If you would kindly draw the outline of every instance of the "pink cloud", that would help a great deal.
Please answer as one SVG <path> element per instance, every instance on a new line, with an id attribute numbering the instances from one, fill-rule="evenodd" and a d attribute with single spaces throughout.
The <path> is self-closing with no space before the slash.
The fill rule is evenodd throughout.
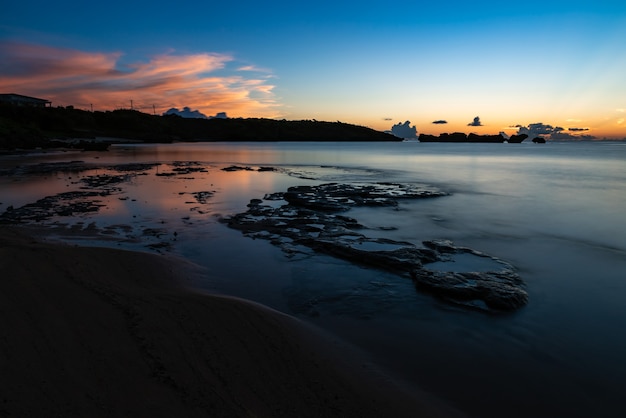
<path id="1" fill-rule="evenodd" d="M 235 59 L 229 55 L 209 53 L 178 55 L 171 53 L 151 57 L 147 60 L 120 65 L 121 52 L 109 53 L 89 52 L 38 45 L 9 42 L 0 43 L 0 92 L 30 95 L 45 98 L 52 101 L 54 105 L 73 105 L 79 108 L 90 108 L 91 104 L 97 110 L 111 110 L 122 107 L 129 107 L 132 99 L 134 108 L 152 110 L 154 105 L 160 113 L 172 107 L 187 106 L 207 114 L 225 112 L 233 116 L 278 117 L 277 105 L 273 95 L 274 86 L 268 82 L 268 78 L 245 78 L 235 72 L 228 76 L 215 75 L 216 70 L 222 70 Z"/>

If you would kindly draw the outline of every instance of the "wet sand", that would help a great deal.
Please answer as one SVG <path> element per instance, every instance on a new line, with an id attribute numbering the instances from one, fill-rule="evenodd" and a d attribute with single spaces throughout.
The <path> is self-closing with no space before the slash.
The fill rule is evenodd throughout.
<path id="1" fill-rule="evenodd" d="M 80 247 L 38 240 L 18 228 L 0 227 L 0 329 L 0 416 L 236 416 L 291 417 L 356 416 L 432 417 L 461 415 L 424 391 L 393 380 L 358 351 L 298 320 L 254 303 L 230 297 L 202 294 L 186 288 L 185 283 L 195 274 L 213 274 L 181 259 L 151 254 L 110 249 Z"/>

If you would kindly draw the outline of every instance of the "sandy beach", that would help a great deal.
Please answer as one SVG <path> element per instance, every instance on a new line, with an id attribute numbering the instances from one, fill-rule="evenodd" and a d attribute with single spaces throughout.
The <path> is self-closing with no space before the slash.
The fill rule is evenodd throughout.
<path id="1" fill-rule="evenodd" d="M 455 411 L 423 391 L 403 385 L 387 376 L 358 351 L 298 320 L 257 304 L 234 298 L 199 293 L 184 287 L 187 280 L 194 274 L 212 274 L 186 261 L 158 255 L 103 248 L 90 248 L 47 242 L 15 228 L 0 227 L 0 328 L 0 416 L 264 416 L 314 417 L 331 416 L 405 416 L 417 417 L 460 416 Z"/>

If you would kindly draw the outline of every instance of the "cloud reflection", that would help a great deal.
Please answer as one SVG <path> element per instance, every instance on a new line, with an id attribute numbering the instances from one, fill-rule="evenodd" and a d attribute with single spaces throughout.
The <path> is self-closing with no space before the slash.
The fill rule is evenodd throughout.
<path id="1" fill-rule="evenodd" d="M 167 53 L 150 57 L 146 60 L 122 64 L 123 53 L 90 52 L 39 45 L 14 42 L 0 42 L 0 91 L 42 97 L 52 101 L 54 105 L 73 105 L 79 108 L 89 108 L 93 105 L 94 110 L 111 110 L 119 108 L 130 108 L 132 99 L 134 109 L 156 110 L 160 113 L 168 108 L 188 106 L 209 113 L 227 112 L 232 115 L 245 117 L 249 116 L 272 117 L 278 116 L 278 106 L 273 93 L 274 86 L 269 81 L 272 76 L 265 71 L 261 74 L 255 74 L 254 67 L 250 66 L 229 70 L 228 65 L 236 61 L 231 55 L 212 53 L 186 54 Z"/>

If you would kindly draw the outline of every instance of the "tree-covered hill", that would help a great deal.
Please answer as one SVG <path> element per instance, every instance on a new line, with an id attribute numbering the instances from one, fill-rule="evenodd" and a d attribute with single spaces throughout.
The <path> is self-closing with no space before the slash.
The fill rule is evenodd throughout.
<path id="1" fill-rule="evenodd" d="M 107 137 L 152 142 L 195 141 L 396 141 L 401 140 L 392 135 L 364 127 L 338 122 L 323 122 L 307 120 L 295 121 L 249 118 L 207 119 L 188 119 L 175 115 L 161 116 L 151 115 L 133 110 L 120 110 L 100 112 L 91 112 L 69 108 L 43 108 L 0 105 L 0 149 L 32 148 L 58 146 L 58 139 Z"/>

